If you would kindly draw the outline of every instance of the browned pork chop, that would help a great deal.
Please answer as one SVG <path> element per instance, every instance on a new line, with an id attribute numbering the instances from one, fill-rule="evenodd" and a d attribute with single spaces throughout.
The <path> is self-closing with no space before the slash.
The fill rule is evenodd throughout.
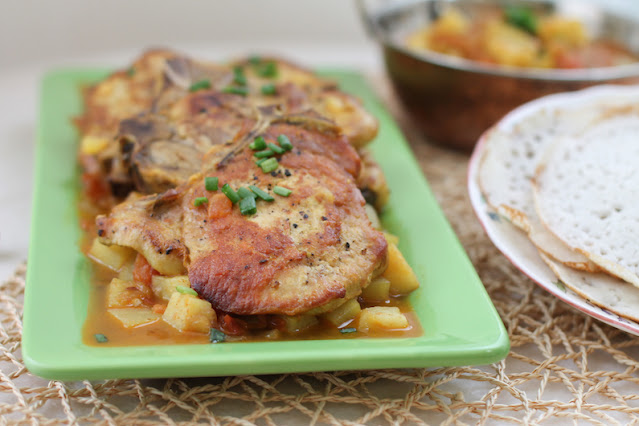
<path id="1" fill-rule="evenodd" d="M 108 217 L 99 217 L 97 221 L 102 243 L 133 247 L 143 252 L 152 266 L 161 271 L 167 259 L 174 259 L 182 253 L 192 287 L 217 309 L 237 314 L 276 314 L 295 315 L 306 312 L 317 313 L 334 308 L 342 299 L 356 297 L 370 280 L 380 274 L 386 266 L 387 246 L 383 235 L 373 228 L 364 210 L 364 200 L 355 182 L 360 166 L 359 157 L 343 135 L 330 131 L 321 131 L 285 121 L 271 124 L 259 133 L 268 142 L 275 142 L 279 135 L 286 134 L 294 145 L 293 150 L 281 155 L 278 170 L 265 174 L 255 163 L 253 152 L 246 144 L 258 135 L 251 131 L 233 144 L 213 147 L 205 157 L 203 172 L 172 191 L 160 215 L 152 205 L 158 201 L 150 196 L 120 204 Z M 235 189 L 254 185 L 272 194 L 272 188 L 277 185 L 293 190 L 289 197 L 274 195 L 275 201 L 258 201 L 257 214 L 246 216 L 221 193 L 205 191 L 203 176 L 215 176 Z M 209 202 L 196 207 L 194 202 L 197 197 L 207 197 Z M 166 255 L 167 247 L 180 248 Z"/>

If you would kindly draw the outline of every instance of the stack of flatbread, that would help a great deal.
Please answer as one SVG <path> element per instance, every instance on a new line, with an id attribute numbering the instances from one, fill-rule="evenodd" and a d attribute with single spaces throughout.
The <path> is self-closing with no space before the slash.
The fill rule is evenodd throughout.
<path id="1" fill-rule="evenodd" d="M 639 87 L 614 87 L 610 86 L 543 98 L 514 111 L 485 135 L 484 150 L 479 165 L 478 177 L 481 190 L 488 204 L 526 234 L 545 262 L 564 285 L 592 303 L 631 320 L 639 322 Z"/>

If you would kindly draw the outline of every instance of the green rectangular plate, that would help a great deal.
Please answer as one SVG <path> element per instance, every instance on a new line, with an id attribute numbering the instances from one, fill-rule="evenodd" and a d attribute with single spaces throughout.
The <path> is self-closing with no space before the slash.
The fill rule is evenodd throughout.
<path id="1" fill-rule="evenodd" d="M 80 231 L 77 218 L 78 168 L 76 164 L 77 136 L 70 119 L 81 111 L 80 87 L 105 77 L 105 70 L 64 70 L 50 73 L 44 78 L 38 131 L 33 211 L 24 311 L 23 355 L 30 372 L 47 378 L 64 380 L 125 378 L 208 376 L 338 370 L 448 366 L 491 363 L 505 357 L 509 349 L 509 340 L 503 325 L 464 251 L 436 202 L 405 140 L 391 117 L 358 73 L 343 71 L 323 72 L 326 76 L 336 79 L 344 90 L 360 97 L 380 122 L 380 133 L 371 146 L 386 175 L 393 195 L 382 217 L 385 228 L 400 238 L 400 249 L 419 277 L 422 286 L 409 297 L 423 327 L 423 335 L 415 338 L 374 338 L 190 345 L 122 347 L 94 347 L 83 344 L 81 331 L 87 315 L 91 268 L 89 263 L 79 250 Z"/>

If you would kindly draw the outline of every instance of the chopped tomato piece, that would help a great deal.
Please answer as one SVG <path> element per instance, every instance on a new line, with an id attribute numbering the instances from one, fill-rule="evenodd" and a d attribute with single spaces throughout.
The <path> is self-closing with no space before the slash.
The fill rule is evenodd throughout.
<path id="1" fill-rule="evenodd" d="M 247 325 L 244 321 L 226 314 L 222 316 L 220 322 L 219 321 L 220 328 L 225 334 L 238 336 L 243 335 L 247 333 Z"/>
<path id="2" fill-rule="evenodd" d="M 134 280 L 149 286 L 151 285 L 153 275 L 159 275 L 158 271 L 154 270 L 143 255 L 138 253 L 134 264 L 133 275 Z"/>

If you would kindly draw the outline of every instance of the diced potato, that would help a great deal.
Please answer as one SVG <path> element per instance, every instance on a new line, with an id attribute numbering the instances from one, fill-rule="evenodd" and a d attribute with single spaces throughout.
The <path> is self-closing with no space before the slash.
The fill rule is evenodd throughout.
<path id="1" fill-rule="evenodd" d="M 369 219 L 371 222 L 372 226 L 376 229 L 381 229 L 381 222 L 377 213 L 377 212 L 373 206 L 367 203 L 365 206 L 365 210 Z"/>
<path id="2" fill-rule="evenodd" d="M 499 21 L 486 24 L 486 29 L 484 33 L 483 45 L 486 52 L 500 64 L 526 67 L 531 65 L 537 58 L 540 46 L 539 42 L 535 37 L 520 29 Z"/>
<path id="3" fill-rule="evenodd" d="M 361 311 L 361 307 L 356 299 L 351 299 L 346 302 L 338 307 L 334 310 L 327 313 L 322 316 L 337 327 L 346 322 L 355 318 Z"/>
<path id="4" fill-rule="evenodd" d="M 403 329 L 409 326 L 407 318 L 400 311 L 398 307 L 372 307 L 362 310 L 359 320 L 358 329 L 362 331 L 382 329 Z"/>
<path id="5" fill-rule="evenodd" d="M 96 238 L 93 242 L 88 254 L 92 258 L 98 262 L 101 263 L 110 268 L 117 271 L 127 262 L 131 261 L 135 255 L 135 251 L 129 248 L 115 245 L 108 246 L 103 244 Z"/>
<path id="6" fill-rule="evenodd" d="M 156 275 L 152 276 L 152 289 L 155 295 L 158 297 L 168 301 L 171 297 L 173 293 L 177 291 L 176 288 L 178 285 L 190 288 L 190 284 L 188 276 L 183 276 L 167 277 Z"/>
<path id="7" fill-rule="evenodd" d="M 94 155 L 99 153 L 109 146 L 110 140 L 107 138 L 97 136 L 87 135 L 82 138 L 81 143 L 81 153 L 88 155 Z"/>
<path id="8" fill-rule="evenodd" d="M 108 308 L 116 308 L 139 307 L 143 306 L 146 301 L 152 301 L 152 291 L 146 286 L 144 284 L 131 281 L 124 281 L 118 278 L 113 278 L 107 287 L 107 292 L 106 299 Z"/>
<path id="9" fill-rule="evenodd" d="M 390 297 L 390 291 L 389 293 L 391 282 L 386 278 L 382 277 L 378 277 L 371 282 L 367 287 L 363 289 L 361 296 L 368 301 L 387 301 Z"/>
<path id="10" fill-rule="evenodd" d="M 140 308 L 114 308 L 108 309 L 108 312 L 121 322 L 125 328 L 129 328 L 149 324 L 158 320 L 162 316 L 154 312 L 149 308 L 145 307 Z"/>
<path id="11" fill-rule="evenodd" d="M 171 296 L 167 307 L 163 315 L 163 319 L 169 324 L 180 331 L 187 331 L 203 333 L 209 333 L 211 328 L 217 326 L 217 317 L 210 303 L 191 295 L 174 292 Z"/>
<path id="12" fill-rule="evenodd" d="M 312 315 L 307 315 L 291 316 L 281 315 L 280 317 L 284 319 L 286 323 L 286 331 L 290 333 L 298 333 L 315 325 L 319 322 L 316 317 Z"/>
<path id="13" fill-rule="evenodd" d="M 538 36 L 546 43 L 559 43 L 577 47 L 585 45 L 588 41 L 585 29 L 581 22 L 558 17 L 550 17 L 540 20 L 538 28 Z"/>
<path id="14" fill-rule="evenodd" d="M 390 281 L 390 295 L 405 295 L 413 291 L 419 287 L 419 282 L 416 275 L 399 250 L 396 245 L 389 242 L 388 247 L 388 266 L 382 276 Z"/>
<path id="15" fill-rule="evenodd" d="M 118 278 L 124 281 L 134 281 L 133 274 L 134 267 L 135 263 L 134 262 L 134 258 L 131 259 L 133 260 L 125 262 L 120 268 L 118 274 Z"/>
<path id="16" fill-rule="evenodd" d="M 399 237 L 384 231 L 383 233 L 386 240 L 388 244 L 392 244 L 397 245 L 399 244 Z"/>

